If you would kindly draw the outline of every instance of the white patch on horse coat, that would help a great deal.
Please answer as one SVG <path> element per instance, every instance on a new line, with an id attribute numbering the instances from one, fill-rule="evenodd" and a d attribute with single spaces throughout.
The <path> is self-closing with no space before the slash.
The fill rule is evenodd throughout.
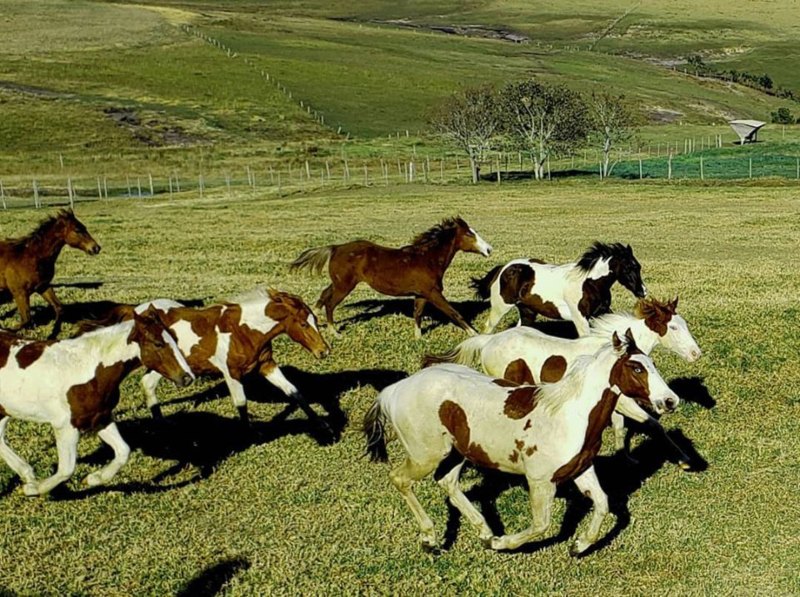
<path id="1" fill-rule="evenodd" d="M 176 360 L 183 371 L 189 374 L 192 380 L 196 379 L 183 353 L 173 338 L 167 330 L 163 330 L 162 333 L 162 337 L 165 342 L 171 348 Z"/>
<path id="2" fill-rule="evenodd" d="M 266 334 L 277 325 L 277 322 L 267 317 L 265 312 L 267 303 L 263 301 L 245 302 L 239 304 L 241 311 L 241 319 L 240 323 L 260 332 Z"/>
<path id="3" fill-rule="evenodd" d="M 176 335 L 179 349 L 186 355 L 190 354 L 193 347 L 199 343 L 201 339 L 193 330 L 190 322 L 185 320 L 179 319 L 172 324 L 170 328 Z"/>

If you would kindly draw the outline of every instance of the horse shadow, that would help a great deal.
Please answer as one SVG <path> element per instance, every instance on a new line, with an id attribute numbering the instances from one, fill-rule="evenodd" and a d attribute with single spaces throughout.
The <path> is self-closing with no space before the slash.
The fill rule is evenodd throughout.
<path id="1" fill-rule="evenodd" d="M 340 395 L 349 389 L 369 385 L 379 391 L 407 375 L 404 371 L 377 369 L 316 374 L 287 367 L 282 370 L 310 402 L 323 405 L 329 414 L 323 418 L 332 430 L 333 436 L 321 430 L 316 422 L 305 417 L 293 419 L 288 418 L 298 407 L 292 404 L 266 422 L 253 418 L 246 424 L 239 419 L 202 411 L 179 411 L 157 419 L 148 417 L 118 422 L 120 433 L 132 449 L 153 458 L 174 463 L 147 482 L 120 483 L 73 492 L 63 485 L 54 490 L 53 499 L 64 501 L 82 499 L 103 491 L 117 491 L 128 494 L 153 494 L 173 490 L 210 477 L 225 460 L 252 447 L 267 444 L 286 436 L 309 435 L 321 445 L 327 445 L 339 439 L 348 419 L 339 402 Z M 265 380 L 247 377 L 244 381 L 249 400 L 260 403 L 291 400 Z M 189 401 L 202 402 L 227 393 L 223 382 L 206 391 L 167 403 L 171 404 Z M 102 466 L 114 456 L 111 449 L 104 444 L 90 454 L 81 458 L 81 462 Z M 193 476 L 172 482 L 168 481 L 187 470 L 194 470 Z"/>
<path id="2" fill-rule="evenodd" d="M 594 458 L 594 465 L 601 486 L 608 496 L 610 513 L 614 515 L 615 521 L 613 527 L 579 557 L 585 557 L 611 544 L 631 522 L 628 504 L 630 497 L 670 460 L 666 446 L 659 441 L 651 438 L 645 438 L 631 453 L 632 461 L 621 453 Z M 511 487 L 523 487 L 527 493 L 527 486 L 522 476 L 503 473 L 496 471 L 485 471 L 480 482 L 465 493 L 470 500 L 478 504 L 489 526 L 497 537 L 504 534 L 505 529 L 496 506 L 497 497 Z M 592 509 L 592 501 L 581 494 L 574 483 L 564 483 L 557 488 L 556 497 L 567 499 L 567 505 L 559 531 L 553 536 L 523 545 L 514 552 L 531 553 L 572 539 L 582 521 Z M 693 470 L 698 471 L 708 469 L 708 464 L 697 451 L 690 440 L 679 430 L 667 432 L 671 439 L 696 461 Z M 448 502 L 448 519 L 442 550 L 450 549 L 457 539 L 461 523 L 460 512 Z"/>
<path id="3" fill-rule="evenodd" d="M 696 377 L 684 377 L 676 378 L 669 382 L 669 386 L 679 397 L 683 401 L 693 403 L 706 409 L 711 409 L 716 405 L 716 401 L 711 395 L 704 382 L 704 378 L 695 376 Z"/>
<path id="4" fill-rule="evenodd" d="M 354 324 L 366 322 L 375 319 L 393 315 L 402 315 L 412 319 L 414 298 L 397 298 L 395 299 L 366 299 L 345 305 L 346 309 L 363 309 L 363 311 L 340 320 L 341 329 L 345 329 Z M 463 301 L 449 301 L 452 306 L 459 312 L 466 321 L 472 324 L 478 315 L 489 308 L 489 302 L 481 300 L 467 300 Z M 429 323 L 423 328 L 423 333 L 454 322 L 430 303 L 426 303 L 423 313 L 423 326 L 427 317 Z"/>
<path id="5" fill-rule="evenodd" d="M 236 574 L 249 569 L 251 565 L 250 561 L 241 557 L 224 560 L 208 568 L 189 581 L 176 593 L 176 597 L 212 597 L 219 594 L 223 588 Z"/>

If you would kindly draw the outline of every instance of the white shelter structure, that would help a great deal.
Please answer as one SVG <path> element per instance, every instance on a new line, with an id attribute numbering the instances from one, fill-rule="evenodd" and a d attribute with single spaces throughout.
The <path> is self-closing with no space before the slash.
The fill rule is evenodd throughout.
<path id="1" fill-rule="evenodd" d="M 728 123 L 740 138 L 740 144 L 755 142 L 757 141 L 757 132 L 767 123 L 755 120 L 732 120 Z"/>

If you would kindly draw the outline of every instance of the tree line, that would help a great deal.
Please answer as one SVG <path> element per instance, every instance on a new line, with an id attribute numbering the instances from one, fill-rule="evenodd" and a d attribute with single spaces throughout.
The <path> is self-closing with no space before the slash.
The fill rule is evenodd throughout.
<path id="1" fill-rule="evenodd" d="M 530 157 L 533 164 L 533 175 L 538 180 L 545 178 L 545 168 L 549 158 L 570 155 L 579 147 L 588 143 L 600 147 L 602 154 L 600 169 L 603 177 L 609 176 L 615 164 L 611 158 L 613 146 L 629 141 L 638 122 L 637 112 L 624 96 L 604 91 L 583 95 L 562 85 L 545 83 L 535 79 L 511 82 L 498 89 L 487 84 L 466 88 L 451 95 L 434 108 L 430 118 L 432 128 L 466 153 L 470 162 L 473 184 L 479 181 L 481 168 L 491 150 L 499 148 L 521 152 Z"/>

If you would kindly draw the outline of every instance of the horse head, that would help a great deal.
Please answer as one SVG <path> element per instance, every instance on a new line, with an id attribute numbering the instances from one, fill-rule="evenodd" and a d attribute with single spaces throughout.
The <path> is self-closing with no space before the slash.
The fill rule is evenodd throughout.
<path id="1" fill-rule="evenodd" d="M 626 288 L 632 292 L 638 298 L 643 298 L 647 296 L 647 290 L 641 278 L 641 267 L 630 246 L 614 245 L 614 253 L 609 263 L 609 267 L 615 275 L 617 280 Z"/>
<path id="2" fill-rule="evenodd" d="M 171 332 L 161 319 L 159 310 L 152 305 L 141 314 L 133 312 L 133 319 L 134 325 L 127 342 L 136 342 L 140 348 L 140 360 L 147 369 L 153 370 L 172 381 L 179 386 L 186 386 L 192 383 L 195 378 L 184 356 L 181 352 Z"/>
<path id="3" fill-rule="evenodd" d="M 618 358 L 611 370 L 609 381 L 612 387 L 616 387 L 620 393 L 630 397 L 643 406 L 652 408 L 658 413 L 670 412 L 675 410 L 681 400 L 669 387 L 655 367 L 651 358 L 640 351 L 636 345 L 630 328 L 625 333 L 624 340 L 620 339 L 616 332 L 612 335 L 612 344 Z"/>
<path id="4" fill-rule="evenodd" d="M 702 353 L 695 339 L 692 335 L 684 318 L 676 313 L 678 298 L 667 302 L 663 302 L 651 297 L 638 301 L 634 311 L 635 315 L 645 321 L 645 325 L 659 336 L 659 342 L 666 348 L 676 353 L 688 362 L 693 362 L 700 358 Z"/>
<path id="5" fill-rule="evenodd" d="M 57 215 L 58 222 L 62 231 L 64 242 L 71 247 L 79 249 L 91 255 L 95 255 L 99 253 L 101 249 L 100 245 L 96 242 L 88 231 L 83 223 L 79 221 L 72 210 L 63 210 Z"/>
<path id="6" fill-rule="evenodd" d="M 456 236 L 455 241 L 457 250 L 468 252 L 478 253 L 487 258 L 492 253 L 492 246 L 487 242 L 471 227 L 460 217 L 455 217 L 454 221 L 456 228 Z"/>
<path id="7" fill-rule="evenodd" d="M 298 343 L 319 359 L 326 357 L 330 352 L 330 348 L 320 333 L 315 315 L 299 296 L 269 288 L 268 293 L 270 300 L 266 308 L 266 316 L 280 323 L 289 337 L 294 341 Z"/>

